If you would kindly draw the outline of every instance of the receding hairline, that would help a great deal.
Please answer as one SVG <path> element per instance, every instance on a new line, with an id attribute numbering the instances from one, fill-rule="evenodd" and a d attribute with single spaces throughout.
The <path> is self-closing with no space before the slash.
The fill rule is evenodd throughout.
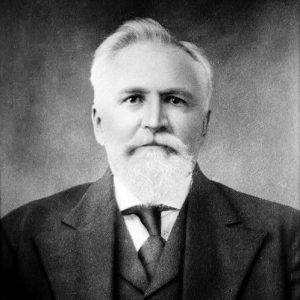
<path id="1" fill-rule="evenodd" d="M 90 79 L 95 91 L 99 78 L 103 75 L 103 71 L 115 56 L 123 49 L 132 45 L 142 42 L 158 43 L 164 46 L 168 46 L 180 49 L 190 56 L 193 59 L 194 63 L 201 66 L 201 73 L 204 73 L 205 79 L 205 96 L 208 108 L 212 91 L 212 70 L 209 62 L 201 49 L 191 42 L 179 41 L 165 28 L 153 19 L 134 19 L 126 22 L 104 40 L 95 51 L 94 59 L 92 65 Z"/>

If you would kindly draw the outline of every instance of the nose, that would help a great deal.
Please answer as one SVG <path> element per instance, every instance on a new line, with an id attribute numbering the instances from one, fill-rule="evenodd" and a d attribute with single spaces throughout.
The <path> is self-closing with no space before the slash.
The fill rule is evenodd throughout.
<path id="1" fill-rule="evenodd" d="M 144 111 L 142 123 L 142 127 L 149 130 L 153 133 L 160 131 L 163 131 L 167 129 L 167 119 L 165 115 L 163 104 L 161 101 L 159 96 L 155 96 L 151 97 L 148 98 L 150 98 L 146 103 L 144 107 Z"/>

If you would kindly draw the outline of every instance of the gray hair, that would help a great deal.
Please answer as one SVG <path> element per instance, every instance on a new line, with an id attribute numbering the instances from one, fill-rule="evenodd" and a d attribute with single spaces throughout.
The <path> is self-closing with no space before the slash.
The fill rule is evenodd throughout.
<path id="1" fill-rule="evenodd" d="M 201 66 L 200 73 L 204 73 L 205 87 L 205 91 L 204 91 L 206 98 L 205 108 L 208 109 L 212 92 L 212 67 L 200 48 L 189 42 L 179 41 L 165 28 L 157 22 L 152 19 L 146 18 L 148 19 L 138 19 L 127 21 L 122 25 L 112 34 L 105 39 L 100 45 L 95 52 L 91 70 L 91 75 L 90 80 L 95 91 L 98 83 L 99 85 L 99 79 L 104 72 L 104 67 L 109 59 L 111 59 L 122 49 L 130 45 L 140 42 L 147 42 L 145 41 L 157 42 L 163 45 L 168 45 L 176 47 L 184 51 L 195 61 Z"/>

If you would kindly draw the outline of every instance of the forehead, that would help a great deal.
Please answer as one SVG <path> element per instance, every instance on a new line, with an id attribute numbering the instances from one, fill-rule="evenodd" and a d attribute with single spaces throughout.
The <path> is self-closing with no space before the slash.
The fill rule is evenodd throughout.
<path id="1" fill-rule="evenodd" d="M 163 89 L 181 87 L 189 90 L 199 96 L 203 81 L 200 76 L 199 66 L 188 54 L 178 47 L 160 44 L 152 42 L 140 42 L 126 47 L 118 51 L 116 55 L 109 61 L 108 68 L 103 77 L 102 82 L 105 82 L 105 86 L 112 87 L 116 93 L 119 89 L 130 87 L 129 86 L 148 88 L 151 89 Z"/>

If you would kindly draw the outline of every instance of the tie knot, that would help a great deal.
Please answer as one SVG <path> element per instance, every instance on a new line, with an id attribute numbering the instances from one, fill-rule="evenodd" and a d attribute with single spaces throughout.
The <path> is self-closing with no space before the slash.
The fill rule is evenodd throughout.
<path id="1" fill-rule="evenodd" d="M 160 237 L 161 229 L 161 211 L 172 209 L 162 205 L 157 206 L 153 206 L 137 205 L 124 210 L 122 212 L 123 215 L 128 215 L 133 214 L 137 215 L 140 219 L 142 223 L 146 228 L 148 231 L 150 235 L 159 235 Z"/>
<path id="2" fill-rule="evenodd" d="M 173 210 L 174 208 L 162 205 L 157 206 L 153 206 L 137 205 L 139 206 L 134 206 L 122 211 L 122 215 L 128 215 L 133 214 L 137 215 L 142 223 L 148 231 L 150 235 L 138 252 L 138 255 L 146 270 L 149 281 L 150 279 L 151 281 L 155 273 L 156 267 L 159 260 L 164 247 L 165 242 L 160 235 L 161 229 L 161 212 L 167 210 Z"/>

